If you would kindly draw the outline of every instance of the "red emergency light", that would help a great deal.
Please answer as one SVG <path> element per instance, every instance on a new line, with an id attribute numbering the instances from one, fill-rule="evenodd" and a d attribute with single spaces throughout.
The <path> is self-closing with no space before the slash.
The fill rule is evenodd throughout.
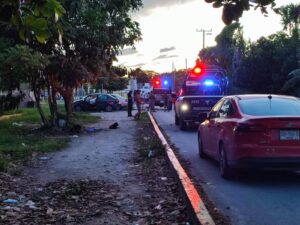
<path id="1" fill-rule="evenodd" d="M 204 66 L 201 64 L 199 63 L 198 62 L 192 70 L 192 73 L 198 76 L 204 73 Z"/>
<path id="2" fill-rule="evenodd" d="M 158 78 L 154 78 L 152 81 L 153 86 L 156 87 L 160 87 L 161 83 L 161 80 Z"/>

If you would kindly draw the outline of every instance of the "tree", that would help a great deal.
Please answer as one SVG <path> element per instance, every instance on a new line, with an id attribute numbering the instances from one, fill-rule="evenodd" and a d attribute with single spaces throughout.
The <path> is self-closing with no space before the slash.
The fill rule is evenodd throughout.
<path id="1" fill-rule="evenodd" d="M 95 83 L 102 77 L 109 77 L 115 73 L 111 69 L 113 61 L 116 61 L 116 56 L 124 46 L 130 46 L 140 39 L 141 34 L 138 23 L 130 19 L 130 12 L 138 9 L 142 4 L 142 0 L 124 0 L 100 1 L 66 0 L 62 1 L 62 5 L 56 0 L 37 0 L 15 1 L 3 0 L 0 5 L 0 33 L 2 37 L 6 37 L 14 42 L 12 44 L 21 43 L 23 39 L 33 49 L 40 52 L 44 55 L 51 55 L 50 62 L 45 71 L 47 77 L 46 82 L 49 94 L 49 101 L 52 117 L 52 122 L 56 121 L 57 111 L 55 96 L 58 91 L 64 97 L 67 116 L 67 122 L 70 122 L 72 117 L 72 108 L 73 92 L 75 88 L 85 82 L 90 82 Z M 67 13 L 64 13 L 66 8 Z"/>
<path id="2" fill-rule="evenodd" d="M 103 88 L 111 92 L 113 91 L 125 89 L 127 87 L 128 83 L 128 78 L 123 77 L 127 74 L 127 69 L 123 67 L 117 67 L 113 66 L 110 71 L 110 72 L 107 77 L 102 77 L 102 78 L 98 80 L 97 85 L 94 87 L 98 90 Z"/>
<path id="3" fill-rule="evenodd" d="M 18 34 L 20 39 L 28 43 L 32 40 L 36 40 L 41 43 L 44 43 L 52 34 L 49 28 L 55 26 L 57 30 L 61 36 L 61 26 L 58 20 L 65 12 L 64 8 L 61 5 L 57 0 L 33 0 L 19 1 L 3 0 L 0 5 L 0 32 L 9 28 L 11 32 L 5 33 L 12 37 L 16 38 L 16 33 Z"/>
<path id="4" fill-rule="evenodd" d="M 48 58 L 44 56 L 40 53 L 34 51 L 27 46 L 16 45 L 18 46 L 8 48 L 2 53 L 0 55 L 0 89 L 5 91 L 11 92 L 15 89 L 20 90 L 20 86 L 21 82 L 29 83 L 34 93 L 36 101 L 37 108 L 40 114 L 42 121 L 44 125 L 48 125 L 48 122 L 41 108 L 40 103 L 40 97 L 41 91 L 45 86 L 46 78 L 43 72 L 48 63 Z"/>
<path id="5" fill-rule="evenodd" d="M 227 70 L 229 74 L 234 74 L 236 68 L 240 62 L 243 56 L 245 47 L 245 43 L 243 39 L 242 26 L 238 23 L 234 23 L 225 27 L 224 27 L 220 34 L 215 38 L 216 46 L 211 47 L 203 49 L 199 52 L 199 57 L 204 63 L 217 65 Z M 232 65 L 235 64 L 235 66 Z"/>
<path id="6" fill-rule="evenodd" d="M 282 93 L 291 95 L 295 96 L 300 97 L 300 69 L 297 69 L 288 74 L 288 79 L 286 83 L 285 83 L 281 89 L 281 91 Z"/>
<path id="7" fill-rule="evenodd" d="M 47 67 L 48 81 L 49 86 L 48 89 L 51 93 L 48 98 L 53 119 L 57 116 L 57 110 L 55 98 L 56 93 L 59 92 L 64 98 L 67 115 L 67 124 L 72 121 L 72 105 L 74 89 L 80 86 L 84 83 L 90 82 L 94 84 L 104 79 L 114 81 L 115 72 L 111 69 L 113 61 L 115 61 L 117 53 L 126 45 L 133 45 L 135 41 L 139 40 L 141 35 L 138 24 L 130 19 L 129 12 L 133 10 L 137 10 L 141 5 L 141 0 L 131 0 L 121 1 L 117 0 L 111 1 L 99 1 L 65 0 L 62 5 L 66 9 L 67 13 L 60 18 L 63 25 L 63 36 L 60 44 L 58 40 L 59 35 L 57 34 L 48 39 L 47 43 L 43 45 L 37 43 L 33 43 L 33 47 L 46 54 L 54 55 L 51 59 L 51 64 Z M 53 27 L 52 32 L 57 33 Z"/>
<path id="8" fill-rule="evenodd" d="M 99 1 L 65 0 L 63 4 L 68 13 L 61 18 L 64 25 L 64 34 L 61 46 L 63 50 L 64 63 L 56 64 L 62 68 L 56 70 L 57 73 L 50 82 L 51 86 L 57 85 L 58 90 L 64 98 L 66 107 L 68 121 L 72 114 L 72 108 L 71 104 L 73 95 L 73 89 L 83 82 L 95 82 L 102 77 L 107 77 L 112 74 L 111 69 L 113 61 L 116 60 L 116 56 L 125 45 L 133 45 L 135 41 L 139 40 L 141 35 L 138 24 L 130 19 L 129 12 L 133 10 L 137 10 L 143 3 L 139 0 L 129 0 L 121 1 L 117 0 L 109 1 Z"/>
<path id="9" fill-rule="evenodd" d="M 174 89 L 177 94 L 179 94 L 181 88 L 183 83 L 184 82 L 186 77 L 187 71 L 186 69 L 183 69 L 173 72 L 174 80 L 175 80 L 175 84 Z"/>
<path id="10" fill-rule="evenodd" d="M 275 7 L 275 0 L 205 0 L 205 2 L 209 3 L 213 3 L 212 4 L 214 8 L 218 8 L 223 7 L 222 18 L 223 22 L 227 25 L 229 25 L 234 21 L 238 22 L 240 17 L 242 17 L 244 11 L 247 11 L 251 9 L 251 7 L 254 7 L 254 9 L 260 8 L 261 12 L 265 15 L 269 14 L 268 13 L 267 8 L 269 5 L 275 12 L 279 11 L 273 7 Z"/>
<path id="11" fill-rule="evenodd" d="M 291 36 L 295 35 L 298 39 L 299 35 L 299 31 L 300 17 L 300 4 L 289 4 L 289 5 L 281 7 L 279 10 L 279 12 L 282 18 L 281 20 L 283 25 L 283 29 L 288 31 Z"/>
<path id="12" fill-rule="evenodd" d="M 151 73 L 147 73 L 147 71 L 145 71 L 140 68 L 136 68 L 136 69 L 130 71 L 129 74 L 130 77 L 135 77 L 137 81 L 137 83 L 143 83 L 141 84 L 149 83 L 152 77 L 152 74 Z"/>
<path id="13" fill-rule="evenodd" d="M 237 86 L 250 92 L 259 93 L 279 93 L 282 86 L 286 79 L 288 74 L 297 67 L 297 54 L 296 47 L 297 43 L 286 34 L 280 31 L 279 33 L 271 35 L 266 38 L 262 37 L 256 42 L 251 44 L 245 54 L 245 57 L 238 71 L 239 76 L 236 82 Z"/>

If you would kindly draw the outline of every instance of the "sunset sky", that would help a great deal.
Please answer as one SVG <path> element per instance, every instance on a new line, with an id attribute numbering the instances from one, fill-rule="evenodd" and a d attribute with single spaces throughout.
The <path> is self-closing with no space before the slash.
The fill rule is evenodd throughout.
<path id="1" fill-rule="evenodd" d="M 129 47 L 125 48 L 122 55 L 118 57 L 118 61 L 117 65 L 122 65 L 133 69 L 139 67 L 146 70 L 153 70 L 159 72 L 168 72 L 172 71 L 173 66 L 178 70 L 186 67 L 186 61 L 188 68 L 193 67 L 197 55 L 203 44 L 202 32 L 196 32 L 201 29 L 209 30 L 212 29 L 212 34 L 205 37 L 205 46 L 215 46 L 215 38 L 225 26 L 221 19 L 221 9 L 215 9 L 209 4 L 202 0 L 144 0 L 144 7 L 137 12 L 133 13 L 132 18 L 139 22 L 142 33 L 142 41 L 135 44 L 135 49 Z M 246 12 L 240 21 L 244 29 L 244 37 L 253 41 L 262 36 L 267 36 L 283 29 L 280 21 L 280 16 L 269 10 L 269 17 L 264 17 L 259 10 Z M 277 6 L 285 5 L 291 3 L 297 4 L 300 0 L 276 0 Z"/>

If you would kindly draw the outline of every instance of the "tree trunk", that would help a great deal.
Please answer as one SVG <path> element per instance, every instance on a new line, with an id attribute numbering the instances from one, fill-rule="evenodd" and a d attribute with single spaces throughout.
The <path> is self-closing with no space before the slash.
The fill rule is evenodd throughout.
<path id="1" fill-rule="evenodd" d="M 41 107 L 40 102 L 40 90 L 36 89 L 33 90 L 36 102 L 36 106 L 41 118 L 43 125 L 43 126 L 48 127 L 50 126 L 49 122 L 45 116 L 45 115 Z"/>
<path id="2" fill-rule="evenodd" d="M 57 120 L 57 107 L 56 96 L 56 92 L 57 92 L 53 84 L 52 80 L 52 76 L 50 74 L 47 82 L 48 100 L 49 107 L 51 115 L 51 124 L 52 126 L 56 125 L 55 121 Z"/>
<path id="3" fill-rule="evenodd" d="M 73 101 L 73 93 L 74 89 L 69 87 L 59 91 L 62 96 L 63 96 L 65 104 L 66 116 L 66 125 L 69 126 L 73 119 L 73 109 L 72 105 Z"/>

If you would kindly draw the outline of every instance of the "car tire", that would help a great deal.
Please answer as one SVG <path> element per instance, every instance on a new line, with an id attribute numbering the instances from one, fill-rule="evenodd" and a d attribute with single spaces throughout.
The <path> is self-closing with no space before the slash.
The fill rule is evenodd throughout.
<path id="1" fill-rule="evenodd" d="M 113 109 L 111 105 L 107 105 L 105 108 L 106 113 L 107 112 L 111 112 Z"/>
<path id="2" fill-rule="evenodd" d="M 205 159 L 207 158 L 207 155 L 204 151 L 202 139 L 200 134 L 198 134 L 198 153 L 200 158 Z"/>
<path id="3" fill-rule="evenodd" d="M 75 111 L 79 112 L 82 111 L 82 107 L 78 105 L 77 105 L 74 107 Z"/>
<path id="4" fill-rule="evenodd" d="M 187 125 L 185 121 L 181 118 L 179 121 L 180 129 L 184 131 L 187 129 Z"/>
<path id="5" fill-rule="evenodd" d="M 177 115 L 176 114 L 175 112 L 175 125 L 179 125 L 179 119 Z"/>
<path id="6" fill-rule="evenodd" d="M 228 162 L 226 150 L 224 144 L 221 143 L 219 149 L 219 164 L 221 177 L 225 178 L 223 179 L 228 179 L 228 180 L 233 178 L 234 174 L 234 169 L 230 168 L 228 164 Z"/>

